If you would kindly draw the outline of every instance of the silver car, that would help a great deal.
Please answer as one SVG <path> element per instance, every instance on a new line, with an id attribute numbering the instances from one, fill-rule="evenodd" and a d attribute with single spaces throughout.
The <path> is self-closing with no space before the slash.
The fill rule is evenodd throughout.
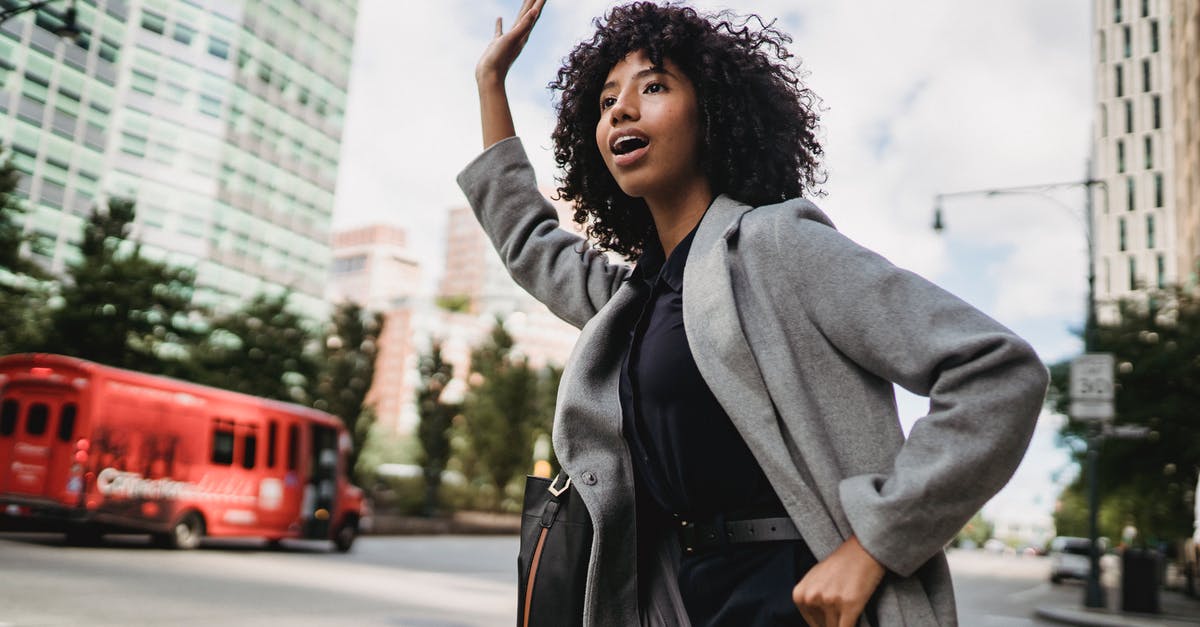
<path id="1" fill-rule="evenodd" d="M 1090 543 L 1087 538 L 1058 536 L 1051 541 L 1049 553 L 1051 561 L 1050 582 L 1056 583 L 1069 578 L 1084 580 L 1088 577 L 1090 566 Z M 1101 555 L 1105 549 L 1105 542 L 1101 538 L 1099 542 Z"/>

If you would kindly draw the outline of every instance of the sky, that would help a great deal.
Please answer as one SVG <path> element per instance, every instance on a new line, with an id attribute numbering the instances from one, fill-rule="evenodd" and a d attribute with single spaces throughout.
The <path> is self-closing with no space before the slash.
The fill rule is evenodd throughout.
<path id="1" fill-rule="evenodd" d="M 1089 147 L 1092 96 L 1089 2 L 926 0 L 915 4 L 884 1 L 755 0 L 751 2 L 691 2 L 699 10 L 755 11 L 794 37 L 789 49 L 801 59 L 806 83 L 822 99 L 821 132 L 828 178 L 824 197 L 815 199 L 847 236 L 955 293 L 1029 340 L 1048 364 L 1079 354 L 1082 345 L 1073 331 L 1082 325 L 1086 290 L 1086 246 L 1081 189 L 1051 193 L 960 196 L 943 200 L 945 230 L 938 235 L 931 227 L 935 195 L 943 193 L 1084 180 Z M 509 27 L 520 0 L 447 0 L 419 4 L 394 0 L 360 0 L 354 56 L 333 223 L 339 229 L 381 222 L 405 227 L 412 250 L 423 260 L 428 289 L 442 272 L 447 210 L 466 203 L 453 178 L 482 148 L 473 70 L 499 15 Z M 553 186 L 556 173 L 549 148 L 555 113 L 547 84 L 574 45 L 592 33 L 592 20 L 617 3 L 603 0 L 549 0 L 529 43 L 509 74 L 508 91 L 517 127 L 543 186 Z M 990 516 L 1017 519 L 1050 512 L 1059 489 L 1075 475 L 1065 452 L 1054 441 L 1060 418 L 1043 413 L 1035 438 L 1014 480 L 984 510 Z M 899 399 L 902 421 L 908 426 L 927 411 L 927 400 L 902 392 Z"/>

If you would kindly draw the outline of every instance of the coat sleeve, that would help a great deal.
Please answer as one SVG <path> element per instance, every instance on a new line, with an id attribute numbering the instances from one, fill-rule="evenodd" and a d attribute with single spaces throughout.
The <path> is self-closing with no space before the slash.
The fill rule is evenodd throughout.
<path id="1" fill-rule="evenodd" d="M 946 544 L 970 517 L 1010 479 L 1025 452 L 1040 413 L 1048 383 L 1048 372 L 1030 345 L 993 319 L 914 273 L 900 269 L 826 225 L 810 219 L 790 217 L 788 226 L 776 229 L 777 254 L 789 258 L 801 285 L 797 295 L 814 324 L 835 348 L 867 371 L 930 399 L 929 414 L 917 420 L 888 473 L 851 476 L 840 482 L 839 495 L 846 518 L 865 549 L 888 569 L 907 577 Z"/>
<path id="2" fill-rule="evenodd" d="M 558 217 L 551 204 L 538 190 L 533 170 L 519 138 L 514 137 L 500 141 L 484 151 L 458 175 L 457 180 L 477 218 L 514 280 L 556 315 L 579 329 L 600 310 L 616 291 L 630 270 L 627 265 L 610 263 L 605 255 L 595 249 L 583 238 L 559 228 Z"/>

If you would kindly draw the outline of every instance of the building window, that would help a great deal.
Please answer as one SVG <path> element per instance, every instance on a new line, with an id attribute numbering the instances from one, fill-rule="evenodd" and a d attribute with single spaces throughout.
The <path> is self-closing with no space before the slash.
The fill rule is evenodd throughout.
<path id="1" fill-rule="evenodd" d="M 333 272 L 336 274 L 341 274 L 355 272 L 363 270 L 366 264 L 366 255 L 357 255 L 351 257 L 335 259 L 333 266 Z"/>
<path id="2" fill-rule="evenodd" d="M 1153 143 L 1151 135 L 1146 135 L 1144 138 L 1145 169 L 1153 169 Z"/>
<path id="3" fill-rule="evenodd" d="M 1107 109 L 1105 105 L 1101 103 L 1100 108 L 1099 118 L 1100 122 L 1100 137 L 1107 137 Z"/>
<path id="4" fill-rule="evenodd" d="M 1155 53 L 1159 52 L 1159 25 L 1157 19 L 1150 22 L 1151 53 Z"/>
<path id="5" fill-rule="evenodd" d="M 173 34 L 173 38 L 177 41 L 185 45 L 190 45 L 197 32 L 194 28 L 180 23 L 176 23 Z"/>
<path id="6" fill-rule="evenodd" d="M 1100 30 L 1098 33 L 1098 47 L 1099 45 L 1098 55 L 1100 62 L 1105 62 L 1107 57 L 1106 44 L 1106 34 L 1104 30 Z"/>
<path id="7" fill-rule="evenodd" d="M 1148 17 L 1149 13 L 1149 0 L 1141 0 L 1141 17 Z"/>
<path id="8" fill-rule="evenodd" d="M 1127 248 L 1127 232 L 1125 218 L 1118 218 L 1118 251 L 1125 251 Z"/>
<path id="9" fill-rule="evenodd" d="M 1147 92 L 1151 91 L 1151 63 L 1149 58 L 1142 60 L 1143 90 L 1143 92 Z"/>
<path id="10" fill-rule="evenodd" d="M 132 70 L 131 88 L 135 91 L 149 95 L 155 95 L 156 78 L 155 76 L 136 69 Z"/>
<path id="11" fill-rule="evenodd" d="M 1122 28 L 1123 40 L 1123 54 L 1124 58 L 1130 58 L 1132 55 L 1132 42 L 1131 27 L 1127 25 Z"/>
<path id="12" fill-rule="evenodd" d="M 1126 99 L 1124 102 L 1125 124 L 1125 134 L 1132 133 L 1134 129 L 1134 120 L 1133 103 L 1132 99 Z"/>
<path id="13" fill-rule="evenodd" d="M 1160 208 L 1164 206 L 1164 192 L 1163 177 L 1162 173 L 1155 173 L 1154 177 L 1155 193 L 1155 207 Z"/>
<path id="14" fill-rule="evenodd" d="M 142 16 L 141 25 L 144 29 L 161 35 L 165 32 L 165 17 L 157 14 L 150 11 L 144 10 Z"/>
<path id="15" fill-rule="evenodd" d="M 214 36 L 210 36 L 208 50 L 209 54 L 210 54 L 221 59 L 229 59 L 229 43 L 226 41 Z"/>
<path id="16" fill-rule="evenodd" d="M 1122 20 L 1122 0 L 1114 0 L 1114 23 L 1120 23 Z"/>
<path id="17" fill-rule="evenodd" d="M 1123 75 L 1123 69 L 1122 65 L 1118 64 L 1114 67 L 1115 79 L 1115 97 L 1119 98 L 1124 96 Z"/>
<path id="18" fill-rule="evenodd" d="M 1133 177 L 1127 177 L 1126 181 L 1127 185 L 1127 211 L 1133 211 L 1136 209 L 1135 196 L 1135 183 Z"/>
<path id="19" fill-rule="evenodd" d="M 1161 129 L 1161 96 L 1156 94 L 1152 96 L 1152 106 L 1153 128 L 1156 129 Z"/>
<path id="20" fill-rule="evenodd" d="M 1136 259 L 1132 256 L 1128 258 L 1129 282 L 1129 290 L 1136 290 L 1138 286 L 1138 282 L 1136 276 Z"/>
<path id="21" fill-rule="evenodd" d="M 1165 255 L 1159 254 L 1156 259 L 1156 276 L 1157 274 L 1156 284 L 1159 289 L 1163 289 L 1166 287 L 1165 270 Z"/>
<path id="22" fill-rule="evenodd" d="M 1123 140 L 1118 139 L 1116 142 L 1116 149 L 1117 169 L 1118 173 L 1123 173 L 1125 170 L 1125 148 Z"/>
<path id="23" fill-rule="evenodd" d="M 1147 249 L 1155 249 L 1155 223 L 1154 214 L 1146 215 Z"/>

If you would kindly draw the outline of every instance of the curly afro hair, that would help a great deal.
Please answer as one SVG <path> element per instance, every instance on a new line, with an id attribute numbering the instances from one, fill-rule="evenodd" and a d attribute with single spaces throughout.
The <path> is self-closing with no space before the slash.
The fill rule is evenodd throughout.
<path id="1" fill-rule="evenodd" d="M 739 19 L 727 12 L 702 16 L 689 7 L 637 2 L 611 9 L 605 18 L 594 20 L 597 30 L 592 38 L 579 44 L 569 55 L 549 88 L 560 93 L 553 139 L 555 159 L 563 171 L 557 196 L 575 204 L 574 222 L 587 226 L 587 234 L 601 247 L 637 261 L 656 230 L 644 200 L 625 195 L 605 165 L 594 135 L 600 117 L 599 94 L 610 69 L 632 52 L 643 50 L 656 67 L 671 59 L 695 86 L 701 118 L 701 164 L 715 194 L 723 193 L 755 207 L 801 196 L 825 181 L 818 162 L 823 150 L 816 136 L 819 100 L 801 81 L 799 65 L 785 47 L 792 39 L 755 14 Z"/>

